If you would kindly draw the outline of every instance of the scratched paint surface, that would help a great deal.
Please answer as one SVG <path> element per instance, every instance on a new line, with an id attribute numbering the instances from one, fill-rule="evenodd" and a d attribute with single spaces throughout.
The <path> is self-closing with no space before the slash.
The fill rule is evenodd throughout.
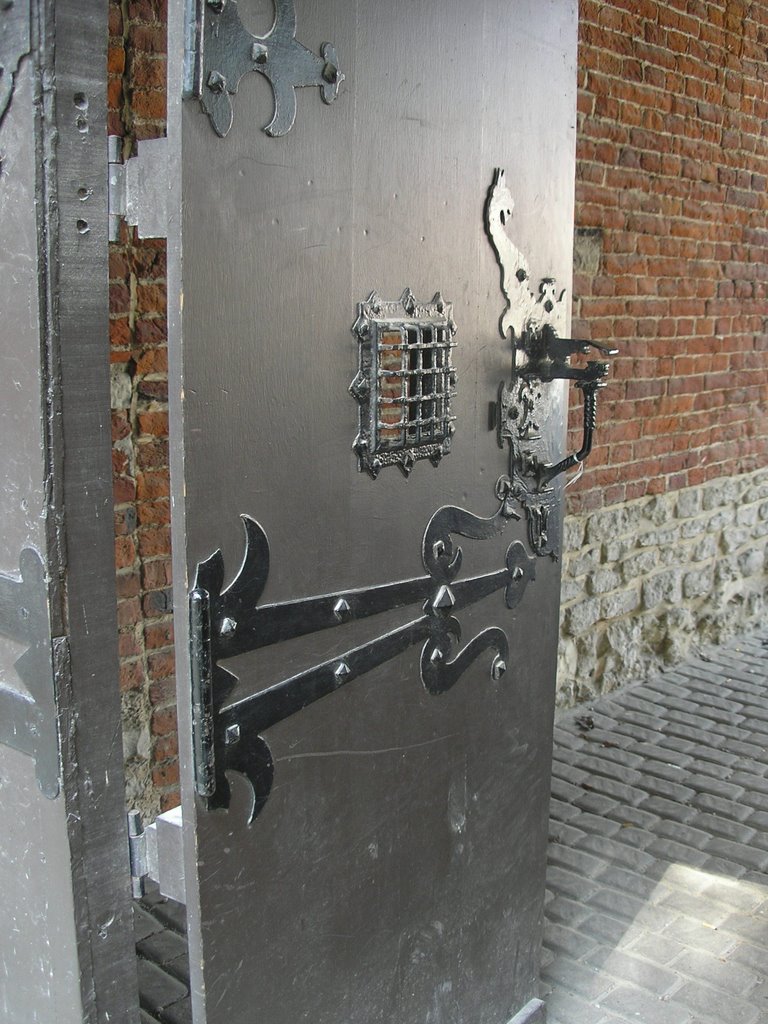
<path id="1" fill-rule="evenodd" d="M 44 552 L 44 463 L 42 451 L 38 271 L 34 192 L 36 164 L 34 141 L 32 65 L 27 57 L 19 69 L 13 98 L 0 132 L 1 175 L 0 180 L 0 390 L 0 477 L 4 481 L 0 494 L 0 572 L 18 573 L 19 553 L 26 544 Z M 82 1019 L 64 800 L 45 799 L 36 784 L 34 760 L 0 744 L 0 804 L 4 810 L 0 840 L 0 1020 L 22 1024 L 78 1024 Z M 0 638 L 0 685 L 24 689 L 12 665 L 23 649 Z"/>

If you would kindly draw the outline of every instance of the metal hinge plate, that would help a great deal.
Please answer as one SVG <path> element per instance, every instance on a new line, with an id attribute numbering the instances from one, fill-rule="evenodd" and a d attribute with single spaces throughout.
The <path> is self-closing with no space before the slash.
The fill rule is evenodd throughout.
<path id="1" fill-rule="evenodd" d="M 158 816 L 152 824 L 143 829 L 140 813 L 135 809 L 128 812 L 128 833 L 130 870 L 133 897 L 137 899 L 144 894 L 144 880 L 148 878 L 158 883 L 161 894 L 181 903 L 186 903 L 185 879 L 182 840 L 182 810 L 179 806 Z"/>
<path id="2" fill-rule="evenodd" d="M 169 184 L 167 139 L 163 138 L 142 141 L 137 144 L 137 155 L 123 161 L 121 149 L 123 141 L 119 136 L 108 136 L 108 155 L 109 241 L 118 241 L 120 220 L 124 220 L 128 225 L 136 227 L 139 238 L 167 238 L 168 206 L 167 201 Z"/>

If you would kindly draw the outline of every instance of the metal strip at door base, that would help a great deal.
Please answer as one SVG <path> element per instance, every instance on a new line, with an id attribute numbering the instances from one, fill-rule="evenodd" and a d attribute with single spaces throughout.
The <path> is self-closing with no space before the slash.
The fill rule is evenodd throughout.
<path id="1" fill-rule="evenodd" d="M 419 673 L 425 689 L 434 696 L 447 692 L 483 653 L 491 651 L 490 677 L 497 682 L 507 671 L 510 644 L 504 630 L 496 626 L 484 629 L 460 649 L 461 625 L 453 613 L 503 589 L 507 608 L 516 608 L 535 575 L 535 562 L 519 540 L 508 546 L 503 569 L 458 581 L 463 551 L 452 539 L 454 535 L 482 541 L 501 534 L 510 518 L 521 518 L 505 499 L 492 517 L 483 519 L 455 506 L 440 507 L 432 517 L 423 536 L 422 559 L 427 575 L 363 589 L 344 591 L 259 607 L 257 603 L 266 584 L 269 567 L 269 544 L 263 528 L 251 518 L 243 515 L 246 541 L 242 566 L 231 584 L 224 589 L 224 565 L 221 550 L 198 564 L 190 601 L 193 730 L 196 788 L 210 808 L 230 806 L 228 771 L 240 772 L 250 783 L 253 799 L 248 821 L 252 822 L 269 797 L 274 770 L 270 749 L 260 733 L 422 642 Z M 422 604 L 423 613 L 400 627 L 226 707 L 237 680 L 219 661 L 280 642 L 416 603 Z"/>

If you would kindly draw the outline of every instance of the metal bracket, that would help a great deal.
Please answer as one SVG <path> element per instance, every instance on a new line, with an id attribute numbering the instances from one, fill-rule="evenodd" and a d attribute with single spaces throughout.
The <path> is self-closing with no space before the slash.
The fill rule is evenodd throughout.
<path id="1" fill-rule="evenodd" d="M 59 734 L 56 701 L 56 679 L 67 677 L 69 649 L 66 637 L 51 638 L 48 614 L 48 593 L 44 563 L 39 553 L 33 548 L 23 548 L 20 557 L 20 577 L 0 573 L 0 635 L 27 646 L 27 650 L 17 660 L 14 667 L 25 690 L 8 681 L 0 681 L 0 742 L 35 758 L 37 782 L 42 793 L 51 800 L 59 794 L 61 774 Z"/>
<path id="2" fill-rule="evenodd" d="M 30 22 L 30 0 L 5 0 L 0 5 L 0 128 L 10 106 L 15 88 L 17 74 L 22 58 L 30 53 L 31 47 Z"/>
<path id="3" fill-rule="evenodd" d="M 136 227 L 139 238 L 167 238 L 168 211 L 167 207 L 169 182 L 168 171 L 168 147 L 166 138 L 144 140 L 137 144 L 137 154 L 124 162 L 121 155 L 122 139 L 118 136 L 108 136 L 108 157 L 109 241 L 118 241 L 120 221 L 124 219 L 128 225 Z"/>
<path id="4" fill-rule="evenodd" d="M 420 671 L 423 685 L 430 694 L 439 695 L 453 687 L 470 664 L 491 650 L 490 677 L 496 682 L 506 673 L 510 647 L 505 632 L 498 627 L 487 627 L 457 652 L 462 630 L 453 613 L 501 589 L 510 610 L 521 601 L 528 583 L 535 578 L 535 562 L 518 540 L 508 547 L 503 569 L 459 581 L 463 550 L 451 539 L 455 535 L 482 541 L 501 534 L 510 518 L 521 518 L 504 500 L 495 514 L 486 520 L 453 505 L 438 509 L 428 524 L 422 541 L 422 562 L 428 575 L 358 590 L 337 592 L 271 605 L 257 606 L 269 572 L 269 547 L 265 531 L 252 519 L 244 515 L 245 552 L 241 568 L 229 586 L 224 588 L 224 565 L 221 550 L 198 564 L 190 602 L 191 703 L 197 792 L 210 808 L 230 806 L 229 771 L 241 773 L 251 785 L 252 799 L 249 821 L 253 821 L 268 799 L 275 770 L 270 750 L 260 733 L 395 657 L 417 643 L 421 643 Z M 422 614 L 400 627 L 235 703 L 226 705 L 238 679 L 221 665 L 222 661 L 266 646 L 416 603 L 422 606 Z"/>
<path id="5" fill-rule="evenodd" d="M 185 79 L 188 95 L 199 98 L 215 132 L 222 138 L 228 134 L 233 122 L 232 96 L 236 93 L 240 81 L 247 72 L 257 72 L 265 76 L 271 84 L 274 97 L 274 116 L 264 131 L 273 138 L 287 134 L 293 126 L 296 115 L 296 87 L 319 86 L 322 101 L 328 105 L 335 99 L 344 76 L 339 69 L 335 48 L 329 43 L 322 43 L 319 57 L 295 39 L 297 27 L 293 0 L 274 0 L 275 18 L 271 30 L 264 36 L 253 35 L 242 25 L 235 0 L 197 0 L 194 16 L 194 26 L 188 29 L 188 38 L 195 40 L 188 45 Z"/>
<path id="6" fill-rule="evenodd" d="M 158 882 L 161 894 L 181 903 L 186 903 L 185 877 L 182 844 L 182 811 L 179 806 L 158 816 L 152 824 L 143 828 L 139 810 L 132 810 L 127 813 L 130 871 L 133 897 L 138 900 L 144 893 L 145 878 Z"/>

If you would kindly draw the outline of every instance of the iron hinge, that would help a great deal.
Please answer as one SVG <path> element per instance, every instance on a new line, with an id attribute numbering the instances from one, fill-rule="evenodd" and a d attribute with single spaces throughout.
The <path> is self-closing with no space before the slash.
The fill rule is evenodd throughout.
<path id="1" fill-rule="evenodd" d="M 182 903 L 186 902 L 184 867 L 182 844 L 182 809 L 178 807 L 158 816 L 152 824 L 144 828 L 139 810 L 132 810 L 127 813 L 129 858 L 132 894 L 138 900 L 144 893 L 145 878 L 158 883 L 161 894 Z"/>
<path id="2" fill-rule="evenodd" d="M 122 138 L 118 136 L 108 136 L 108 173 L 109 239 L 116 242 L 119 238 L 119 228 L 121 220 L 136 228 L 139 238 L 167 238 L 168 205 L 167 200 L 169 183 L 167 138 L 144 140 L 137 144 L 137 154 L 124 161 L 122 154 Z"/>

